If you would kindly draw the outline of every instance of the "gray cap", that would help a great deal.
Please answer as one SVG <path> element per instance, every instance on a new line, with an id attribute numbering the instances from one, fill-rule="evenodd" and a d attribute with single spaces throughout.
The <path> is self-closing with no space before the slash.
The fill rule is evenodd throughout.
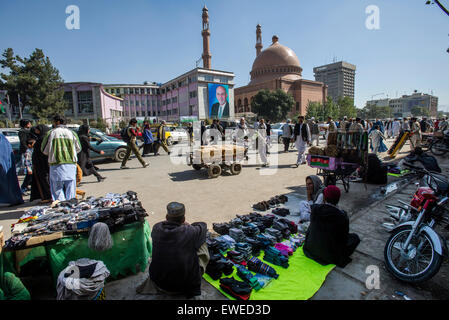
<path id="1" fill-rule="evenodd" d="M 167 206 L 167 215 L 169 215 L 171 217 L 181 217 L 185 215 L 185 208 L 184 204 L 176 202 L 170 202 Z"/>

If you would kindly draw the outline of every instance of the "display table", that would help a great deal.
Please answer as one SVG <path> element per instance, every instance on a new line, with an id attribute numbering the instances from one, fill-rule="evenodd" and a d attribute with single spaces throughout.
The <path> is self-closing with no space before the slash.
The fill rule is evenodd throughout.
<path id="1" fill-rule="evenodd" d="M 124 225 L 119 229 L 111 234 L 113 242 L 112 248 L 103 252 L 99 252 L 92 250 L 88 247 L 88 232 L 82 233 L 44 242 L 32 247 L 10 251 L 3 251 L 3 264 L 4 270 L 20 276 L 20 268 L 35 258 L 46 257 L 49 262 L 53 279 L 55 284 L 58 276 L 61 271 L 66 268 L 69 262 L 82 258 L 87 258 L 97 260 L 101 260 L 106 266 L 110 272 L 110 279 L 116 278 L 120 275 L 124 276 L 146 270 L 152 251 L 151 240 L 151 232 L 149 224 L 146 220 L 145 222 L 136 222 Z"/>

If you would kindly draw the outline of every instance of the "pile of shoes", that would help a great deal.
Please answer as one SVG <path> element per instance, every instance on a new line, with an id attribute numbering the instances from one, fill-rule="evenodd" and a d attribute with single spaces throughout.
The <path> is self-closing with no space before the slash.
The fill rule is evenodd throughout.
<path id="1" fill-rule="evenodd" d="M 265 234 L 271 236 L 275 238 L 275 242 L 281 242 L 283 238 L 282 232 L 276 229 L 272 228 L 268 228 L 265 230 Z"/>
<path id="2" fill-rule="evenodd" d="M 231 227 L 229 223 L 213 223 L 213 230 L 217 233 L 221 235 L 225 235 L 229 233 L 229 230 Z"/>
<path id="3" fill-rule="evenodd" d="M 249 222 L 250 223 L 246 223 L 242 228 L 242 230 L 247 237 L 254 237 L 261 233 L 257 225 L 253 223 Z"/>
<path id="4" fill-rule="evenodd" d="M 265 211 L 269 209 L 270 207 L 269 203 L 266 201 L 262 201 L 258 203 L 253 205 L 252 208 L 257 209 L 255 210 Z"/>
<path id="5" fill-rule="evenodd" d="M 282 221 L 278 220 L 277 220 L 275 221 L 274 222 L 272 228 L 277 230 L 281 232 L 284 239 L 288 239 L 289 238 L 291 234 L 290 229 L 288 224 Z M 268 232 L 267 230 L 266 232 Z"/>
<path id="6" fill-rule="evenodd" d="M 290 214 L 290 213 L 289 209 L 283 208 L 275 208 L 277 209 L 273 209 L 272 212 L 273 214 L 278 215 L 284 217 Z"/>
<path id="7" fill-rule="evenodd" d="M 240 229 L 234 228 L 230 228 L 229 231 L 229 236 L 235 240 L 237 242 L 244 242 L 245 238 L 245 236 L 244 232 Z"/>
<path id="8" fill-rule="evenodd" d="M 243 253 L 242 253 L 238 251 L 232 250 L 227 252 L 227 258 L 231 260 L 233 262 L 237 264 L 239 264 L 246 265 L 246 261 L 244 256 Z"/>
<path id="9" fill-rule="evenodd" d="M 227 276 L 228 276 L 233 273 L 234 267 L 233 263 L 225 258 L 223 255 L 219 254 L 210 254 L 210 259 L 205 271 L 213 280 L 217 280 L 222 277 L 223 274 Z"/>
<path id="10" fill-rule="evenodd" d="M 253 274 L 243 266 L 237 266 L 237 276 L 238 276 L 244 281 L 257 291 L 263 288 L 262 287 L 262 286 L 257 279 L 258 278 L 255 278 Z"/>
<path id="11" fill-rule="evenodd" d="M 240 243 L 236 243 L 234 250 L 238 252 L 242 253 L 243 257 L 245 261 L 250 259 L 252 254 L 252 249 L 251 245 L 245 242 L 238 242 Z"/>
<path id="12" fill-rule="evenodd" d="M 251 259 L 247 261 L 248 270 L 258 273 L 277 279 L 279 276 L 273 268 L 259 259 L 255 257 L 252 257 Z"/>
<path id="13" fill-rule="evenodd" d="M 284 268 L 288 268 L 289 264 L 288 263 L 288 257 L 284 256 L 280 251 L 273 247 L 268 247 L 270 248 L 265 249 L 265 254 L 263 259 L 266 261 L 276 265 L 282 266 Z"/>
<path id="14" fill-rule="evenodd" d="M 252 289 L 250 285 L 249 285 L 245 282 L 236 280 L 232 277 L 228 278 L 224 278 L 220 279 L 220 287 L 222 290 L 238 300 L 245 300 L 243 301 L 249 300 Z"/>
<path id="15" fill-rule="evenodd" d="M 274 197 L 273 197 L 268 201 L 262 201 L 255 204 L 252 207 L 257 210 L 264 211 L 269 210 L 267 209 L 272 208 L 285 203 L 288 201 L 288 197 L 284 195 L 279 195 Z"/>

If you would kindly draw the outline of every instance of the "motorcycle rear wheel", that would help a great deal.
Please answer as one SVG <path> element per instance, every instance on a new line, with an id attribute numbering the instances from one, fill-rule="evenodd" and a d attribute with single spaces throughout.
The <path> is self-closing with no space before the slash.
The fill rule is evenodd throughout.
<path id="1" fill-rule="evenodd" d="M 447 153 L 447 147 L 444 143 L 440 141 L 436 141 L 431 144 L 430 149 L 431 153 L 435 154 L 433 155 L 441 156 Z"/>
<path id="2" fill-rule="evenodd" d="M 401 254 L 399 249 L 401 245 L 407 238 L 411 230 L 412 226 L 404 226 L 393 231 L 386 243 L 384 251 L 384 256 L 386 268 L 392 275 L 398 279 L 408 283 L 418 283 L 426 281 L 433 277 L 439 270 L 444 259 L 434 249 L 435 246 L 430 237 L 425 233 L 421 233 L 412 239 L 410 244 L 416 251 L 413 258 L 409 260 L 403 260 L 407 264 L 406 268 L 401 268 Z M 422 240 L 424 244 L 418 253 L 417 247 Z M 426 267 L 421 271 L 417 271 L 415 265 L 419 269 L 420 267 L 420 263 Z M 411 271 L 410 269 L 415 269 L 415 271 Z"/>

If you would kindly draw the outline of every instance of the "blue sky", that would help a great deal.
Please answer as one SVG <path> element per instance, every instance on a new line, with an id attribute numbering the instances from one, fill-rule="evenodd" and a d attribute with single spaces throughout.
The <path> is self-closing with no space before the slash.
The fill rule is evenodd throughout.
<path id="1" fill-rule="evenodd" d="M 264 49 L 270 46 L 272 34 L 278 35 L 280 43 L 294 49 L 303 69 L 303 78 L 314 80 L 313 67 L 339 60 L 344 60 L 357 66 L 355 96 L 356 106 L 360 108 L 375 94 L 375 98 L 394 97 L 416 90 L 438 96 L 440 108 L 449 111 L 449 55 L 446 51 L 449 46 L 449 18 L 435 5 L 426 7 L 425 0 L 238 0 L 167 0 L 163 1 L 145 0 L 34 0 L 0 0 L 0 51 L 11 46 L 18 55 L 28 55 L 36 48 L 41 48 L 59 70 L 65 82 L 84 81 L 111 83 L 141 83 L 145 81 L 165 82 L 195 67 L 195 61 L 201 57 L 202 49 L 201 26 L 201 9 L 206 3 L 210 17 L 212 68 L 235 72 L 237 86 L 247 85 L 255 53 L 255 26 L 261 23 Z M 80 10 L 80 30 L 69 30 L 64 26 L 67 15 L 64 11 L 68 5 L 77 5 Z M 380 10 L 380 30 L 367 30 L 365 7 L 376 4 Z M 444 4 L 449 8 L 449 1 L 443 0 Z"/>

